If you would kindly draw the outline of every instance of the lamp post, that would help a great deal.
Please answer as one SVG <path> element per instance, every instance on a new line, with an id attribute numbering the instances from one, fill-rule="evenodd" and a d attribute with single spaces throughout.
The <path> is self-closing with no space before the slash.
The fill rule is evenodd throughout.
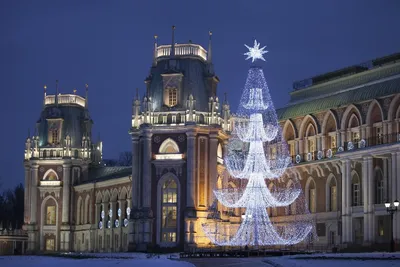
<path id="1" fill-rule="evenodd" d="M 385 206 L 388 213 L 390 214 L 391 218 L 391 243 L 390 248 L 391 252 L 394 252 L 395 248 L 395 244 L 393 234 L 394 234 L 393 229 L 393 225 L 394 225 L 393 221 L 393 217 L 394 213 L 398 210 L 399 202 L 400 201 L 396 200 L 392 203 L 391 203 L 388 201 L 385 202 Z"/>

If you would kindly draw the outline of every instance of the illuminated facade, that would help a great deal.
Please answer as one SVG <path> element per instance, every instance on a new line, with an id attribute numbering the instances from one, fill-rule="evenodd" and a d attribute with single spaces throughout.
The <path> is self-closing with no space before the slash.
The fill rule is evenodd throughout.
<path id="1" fill-rule="evenodd" d="M 149 76 L 145 79 L 146 93 L 143 99 L 134 98 L 130 133 L 132 140 L 132 167 L 102 167 L 102 141 L 93 142 L 87 97 L 70 94 L 45 95 L 42 112 L 34 136 L 26 139 L 25 158 L 25 229 L 28 234 L 28 251 L 142 251 L 157 247 L 176 247 L 182 250 L 191 247 L 209 246 L 210 242 L 203 234 L 201 224 L 207 221 L 208 209 L 214 202 L 213 188 L 240 187 L 239 181 L 225 177 L 223 157 L 233 122 L 227 100 L 220 102 L 217 96 L 218 79 L 212 67 L 211 33 L 208 50 L 197 44 L 189 44 L 154 45 L 154 54 Z M 390 238 L 390 221 L 383 204 L 386 199 L 393 200 L 400 197 L 400 145 L 399 141 L 400 103 L 400 68 L 399 55 L 373 60 L 367 65 L 353 67 L 316 77 L 296 84 L 289 103 L 286 107 L 277 110 L 284 136 L 288 143 L 294 166 L 282 179 L 290 188 L 290 178 L 292 174 L 300 179 L 307 203 L 315 219 L 318 238 L 315 242 L 324 245 L 388 242 Z M 242 208 L 229 209 L 217 203 L 221 221 L 227 225 L 241 222 Z M 292 221 L 296 207 L 268 208 L 270 218 L 276 222 Z M 400 212 L 395 215 L 394 235 L 396 240 L 400 240 Z"/>

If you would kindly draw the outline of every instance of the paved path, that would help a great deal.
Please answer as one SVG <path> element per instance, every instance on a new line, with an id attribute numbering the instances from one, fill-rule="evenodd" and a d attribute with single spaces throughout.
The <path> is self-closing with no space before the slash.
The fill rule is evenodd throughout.
<path id="1" fill-rule="evenodd" d="M 261 258 L 198 258 L 186 259 L 184 260 L 193 264 L 197 267 L 231 267 L 229 266 L 238 267 L 270 267 L 272 266 L 262 261 L 263 258 L 259 257 Z"/>

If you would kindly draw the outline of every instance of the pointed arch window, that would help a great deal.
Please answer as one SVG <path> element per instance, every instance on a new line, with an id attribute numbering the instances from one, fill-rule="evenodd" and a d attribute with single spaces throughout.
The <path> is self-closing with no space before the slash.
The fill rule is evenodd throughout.
<path id="1" fill-rule="evenodd" d="M 337 211 L 337 186 L 336 182 L 334 178 L 332 178 L 329 183 L 329 190 L 328 194 L 329 198 L 329 211 Z"/>

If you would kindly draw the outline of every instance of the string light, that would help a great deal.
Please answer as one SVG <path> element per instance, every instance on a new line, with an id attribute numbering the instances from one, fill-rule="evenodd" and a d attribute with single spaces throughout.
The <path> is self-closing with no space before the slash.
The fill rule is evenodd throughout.
<path id="1" fill-rule="evenodd" d="M 292 245 L 303 241 L 315 227 L 310 219 L 308 208 L 304 200 L 301 188 L 298 183 L 294 183 L 289 187 L 278 187 L 283 175 L 290 176 L 285 172 L 291 163 L 291 159 L 287 144 L 282 135 L 282 130 L 278 123 L 278 119 L 275 110 L 262 69 L 258 67 L 250 67 L 240 102 L 231 137 L 227 145 L 227 152 L 224 160 L 229 176 L 247 181 L 246 185 L 241 188 L 227 188 L 214 190 L 216 200 L 211 207 L 215 212 L 210 211 L 207 223 L 202 224 L 203 229 L 208 238 L 216 245 L 227 246 L 243 246 Z M 216 204 L 217 200 L 227 208 L 245 208 L 246 212 L 242 216 L 242 221 L 240 225 L 220 223 Z M 277 225 L 270 220 L 267 209 L 289 206 L 291 210 L 294 206 L 298 215 L 295 220 L 290 221 Z M 260 59 L 264 60 L 263 56 L 265 47 L 259 49 L 260 44 L 255 41 L 254 48 L 247 47 L 249 51 L 246 55 L 253 60 Z M 291 181 L 295 181 L 295 177 L 291 177 Z"/>

